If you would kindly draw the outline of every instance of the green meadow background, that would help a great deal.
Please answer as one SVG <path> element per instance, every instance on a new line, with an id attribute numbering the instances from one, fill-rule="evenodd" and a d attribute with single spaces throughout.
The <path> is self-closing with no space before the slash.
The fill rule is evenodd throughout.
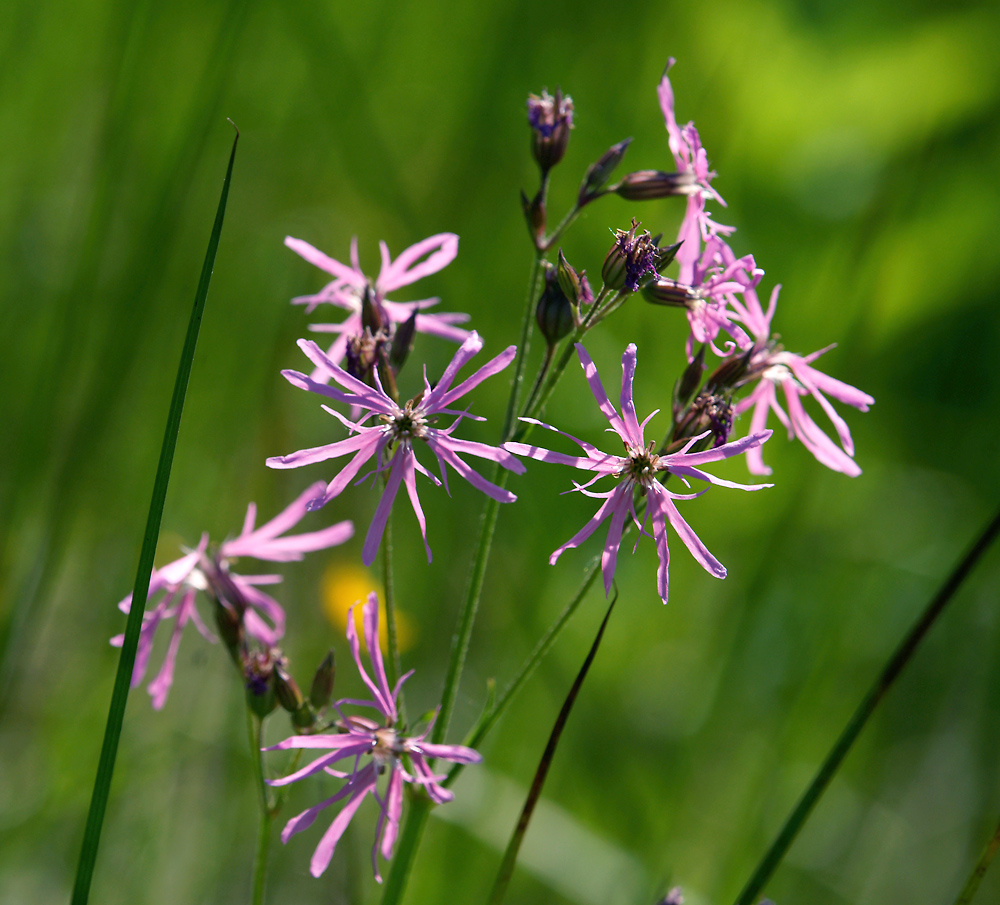
<path id="1" fill-rule="evenodd" d="M 344 259 L 356 234 L 366 271 L 377 271 L 379 238 L 394 252 L 441 230 L 462 236 L 458 260 L 397 299 L 440 295 L 442 311 L 468 311 L 491 356 L 516 340 L 530 258 L 517 192 L 536 188 L 523 103 L 528 92 L 560 86 L 575 99 L 577 126 L 551 192 L 554 218 L 570 203 L 585 167 L 615 141 L 634 135 L 623 170 L 672 166 L 655 89 L 670 55 L 680 121 L 695 119 L 718 174 L 737 253 L 750 253 L 783 290 L 774 328 L 800 353 L 837 343 L 821 367 L 877 398 L 870 414 L 847 411 L 864 476 L 832 474 L 778 432 L 765 449 L 776 487 L 752 495 L 716 487 L 681 510 L 730 572 L 724 583 L 707 576 L 673 536 L 670 604 L 658 602 L 652 542 L 619 559 L 620 601 L 560 748 L 507 901 L 532 905 L 650 905 L 676 882 L 692 905 L 732 901 L 888 654 L 1000 501 L 1000 310 L 997 212 L 1000 207 L 1000 15 L 993 3 L 728 1 L 691 3 L 199 2 L 11 2 L 0 30 L 0 515 L 0 903 L 67 902 L 118 657 L 107 641 L 125 625 L 115 604 L 131 589 L 170 392 L 232 137 L 227 116 L 242 130 L 233 185 L 167 498 L 158 563 L 207 530 L 217 541 L 238 530 L 249 499 L 266 519 L 334 465 L 276 473 L 263 459 L 343 436 L 339 426 L 277 372 L 305 364 L 294 343 L 311 321 L 288 298 L 318 290 L 324 276 L 281 245 L 289 233 Z M 766 892 L 780 905 L 941 905 L 953 900 L 1000 816 L 1000 557 L 994 550 L 967 583 L 872 721 Z M 167 707 L 154 713 L 143 689 L 131 695 L 91 901 L 106 903 L 245 903 L 257 821 L 240 694 L 225 655 L 188 629 Z M 462 781 L 430 825 L 410 889 L 409 903 L 482 903 L 548 732 L 603 614 L 603 594 L 594 592 Z M 490 676 L 503 685 L 572 592 L 600 539 L 548 566 L 546 556 L 589 518 L 595 502 L 571 494 L 568 469 L 536 463 L 511 484 L 520 501 L 503 509 L 485 597 L 451 735 L 456 742 L 479 713 Z M 483 497 L 456 478 L 450 492 L 421 484 L 435 561 L 428 566 L 408 504 L 396 506 L 399 602 L 417 629 L 405 659 L 411 713 L 435 705 Z M 358 486 L 304 525 L 356 518 L 354 542 L 284 569 L 292 669 L 304 684 L 329 645 L 339 657 L 338 695 L 359 691 L 343 636 L 322 614 L 322 576 L 354 565 L 377 497 Z M 369 859 L 375 809 L 360 811 L 322 879 L 308 877 L 309 855 L 329 820 L 273 850 L 269 903 L 376 903 Z M 633 300 L 587 342 L 609 384 L 627 342 L 638 342 L 637 409 L 667 408 L 687 326 L 681 314 Z M 677 230 L 682 200 L 629 204 L 614 197 L 592 205 L 562 245 L 572 262 L 597 274 L 611 234 L 636 215 L 654 232 Z M 602 443 L 604 423 L 573 364 L 546 415 L 572 433 Z M 475 410 L 490 419 L 465 435 L 496 440 L 507 384 L 495 378 L 474 395 Z M 438 374 L 454 347 L 420 337 L 402 391 L 415 387 L 421 358 Z M 316 780 L 292 791 L 286 817 L 333 792 Z M 982 905 L 1000 900 L 1000 868 L 979 892 Z M 746 481 L 745 465 L 733 461 L 716 472 Z M 279 713 L 267 733 L 276 741 L 288 725 Z"/>

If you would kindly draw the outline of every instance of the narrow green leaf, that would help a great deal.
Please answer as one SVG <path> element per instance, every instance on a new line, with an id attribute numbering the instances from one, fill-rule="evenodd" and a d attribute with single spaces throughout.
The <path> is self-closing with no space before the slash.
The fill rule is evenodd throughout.
<path id="1" fill-rule="evenodd" d="M 963 559 L 955 568 L 886 663 L 823 762 L 810 785 L 802 796 L 736 901 L 736 905 L 752 905 L 776 869 L 877 706 L 914 654 L 924 637 L 944 610 L 966 578 L 1000 532 L 1000 512 L 998 512 Z"/>
<path id="2" fill-rule="evenodd" d="M 562 733 L 578 694 L 596 654 L 618 595 L 616 590 L 593 643 L 562 707 L 554 725 L 534 778 L 518 822 L 505 852 L 489 901 L 489 905 L 501 905 L 511 878 L 522 841 L 543 787 Z"/>
<path id="3" fill-rule="evenodd" d="M 72 897 L 72 905 L 83 905 L 87 902 L 110 788 L 151 575 L 152 566 L 186 392 L 223 223 L 239 134 L 238 129 L 233 143 L 222 191 L 197 290 L 179 365 L 159 459 L 134 589 L 109 710 L 109 714 L 82 845 Z"/>

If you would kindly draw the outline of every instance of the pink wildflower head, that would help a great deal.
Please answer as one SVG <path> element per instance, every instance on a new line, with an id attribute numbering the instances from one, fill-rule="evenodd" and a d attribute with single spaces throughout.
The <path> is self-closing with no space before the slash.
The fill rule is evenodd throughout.
<path id="1" fill-rule="evenodd" d="M 388 300 L 387 295 L 446 267 L 458 254 L 458 235 L 442 233 L 418 242 L 392 260 L 385 242 L 380 243 L 381 267 L 377 277 L 371 281 L 360 268 L 356 238 L 351 242 L 350 267 L 328 256 L 303 240 L 287 237 L 284 244 L 306 260 L 335 277 L 319 293 L 293 298 L 293 303 L 306 305 L 307 314 L 320 304 L 328 303 L 349 311 L 348 316 L 338 324 L 310 324 L 311 331 L 339 334 L 327 354 L 337 364 L 342 363 L 352 338 L 364 335 L 362 311 L 366 290 L 387 331 L 415 316 L 415 330 L 460 343 L 470 334 L 454 325 L 467 321 L 470 316 L 460 313 L 422 313 L 440 300 L 433 298 L 412 302 L 396 302 Z M 330 378 L 318 367 L 312 376 L 315 381 L 325 382 Z"/>
<path id="2" fill-rule="evenodd" d="M 512 452 L 542 461 L 568 465 L 591 473 L 592 477 L 583 484 L 574 484 L 574 489 L 604 502 L 583 529 L 552 553 L 549 563 L 554 564 L 565 550 L 579 546 L 605 521 L 611 519 L 601 562 L 606 593 L 610 591 L 626 518 L 630 514 L 641 534 L 645 534 L 645 519 L 651 519 L 658 556 L 657 591 L 665 604 L 668 598 L 668 569 L 667 522 L 671 525 L 700 564 L 715 577 L 726 578 L 726 570 L 704 545 L 677 510 L 674 501 L 694 499 L 701 494 L 679 494 L 667 489 L 658 477 L 674 475 L 686 484 L 691 477 L 724 487 L 755 490 L 772 485 L 743 485 L 724 480 L 702 471 L 700 465 L 745 453 L 766 441 L 772 432 L 765 430 L 738 441 L 730 442 L 699 452 L 690 452 L 691 447 L 709 432 L 692 437 L 678 452 L 663 455 L 655 452 L 656 444 L 645 442 L 644 429 L 656 411 L 639 424 L 633 401 L 632 387 L 636 364 L 636 346 L 630 343 L 622 357 L 622 377 L 619 414 L 605 391 L 593 362 L 582 345 L 577 343 L 576 349 L 587 380 L 601 410 L 624 445 L 624 455 L 606 453 L 547 424 L 530 419 L 526 420 L 569 437 L 584 451 L 584 456 L 571 456 L 522 443 L 505 443 Z M 614 477 L 619 483 L 610 491 L 595 491 L 588 489 L 602 477 Z M 636 494 L 647 497 L 645 518 L 640 523 L 633 503 Z"/>
<path id="3" fill-rule="evenodd" d="M 364 543 L 363 560 L 366 565 L 373 563 L 399 486 L 404 485 L 420 526 L 429 562 L 432 554 L 426 539 L 426 522 L 418 499 L 415 476 L 417 472 L 447 489 L 447 464 L 480 491 L 501 502 L 513 502 L 517 497 L 483 478 L 461 457 L 465 454 L 494 461 L 516 473 L 524 472 L 524 466 L 506 450 L 481 443 L 454 438 L 453 432 L 463 418 L 483 419 L 452 407 L 459 399 L 489 377 L 504 369 L 515 356 L 516 347 L 511 346 L 453 388 L 459 370 L 483 347 L 482 339 L 474 331 L 463 343 L 433 388 L 424 373 L 424 391 L 401 406 L 383 391 L 376 370 L 374 389 L 344 371 L 312 341 L 300 340 L 298 344 L 309 359 L 343 389 L 325 385 L 297 371 L 283 370 L 283 376 L 294 386 L 323 395 L 366 412 L 358 421 L 352 421 L 325 405 L 324 409 L 347 427 L 351 435 L 344 440 L 266 460 L 272 468 L 293 468 L 351 454 L 351 460 L 308 507 L 319 508 L 344 491 L 367 461 L 375 459 L 374 476 L 388 471 L 386 485 Z M 416 458 L 414 446 L 425 443 L 438 462 L 441 479 L 434 477 Z M 440 418 L 453 415 L 454 421 L 445 428 L 435 426 Z"/>
<path id="4" fill-rule="evenodd" d="M 154 709 L 162 709 L 172 684 L 177 654 L 183 630 L 188 621 L 193 622 L 200 634 L 212 643 L 217 640 L 199 616 L 194 602 L 199 591 L 207 593 L 221 606 L 236 612 L 237 622 L 234 626 L 269 649 L 284 635 L 285 614 L 281 606 L 259 586 L 280 583 L 281 575 L 243 575 L 232 572 L 230 567 L 238 556 L 273 562 L 301 560 L 306 553 L 345 543 L 354 533 L 352 521 L 344 521 L 321 530 L 292 536 L 282 536 L 299 522 L 307 511 L 307 504 L 323 488 L 320 482 L 309 487 L 277 516 L 255 529 L 256 505 L 250 502 L 242 530 L 236 538 L 224 542 L 214 554 L 208 551 L 209 535 L 203 534 L 198 547 L 152 573 L 147 600 L 162 593 L 159 601 L 145 612 L 131 681 L 132 688 L 138 686 L 145 677 L 156 631 L 161 624 L 173 618 L 174 624 L 166 656 L 159 672 L 147 686 Z M 131 608 L 132 598 L 130 594 L 119 603 L 119 608 L 127 614 Z M 112 645 L 122 646 L 124 635 L 111 638 Z"/>
<path id="5" fill-rule="evenodd" d="M 668 75 L 669 70 L 675 63 L 674 58 L 670 58 L 658 88 L 658 94 L 668 134 L 668 142 L 680 175 L 685 177 L 688 195 L 714 198 L 725 206 L 725 202 L 710 184 L 716 173 L 709 168 L 707 154 L 701 143 L 699 134 L 692 121 L 683 126 L 679 126 L 675 115 L 673 90 Z"/>
<path id="6" fill-rule="evenodd" d="M 310 870 L 316 878 L 325 871 L 347 826 L 369 792 L 380 808 L 372 859 L 375 878 L 379 883 L 378 852 L 386 859 L 391 858 L 398 833 L 403 801 L 403 784 L 408 783 L 423 787 L 432 801 L 439 804 L 452 800 L 454 794 L 439 784 L 445 777 L 434 773 L 427 760 L 437 758 L 463 764 L 479 763 L 482 758 L 475 750 L 459 745 L 433 744 L 425 741 L 430 725 L 419 735 L 407 737 L 405 728 L 398 727 L 397 699 L 400 687 L 412 672 L 401 677 L 394 688 L 389 688 L 378 640 L 378 598 L 372 592 L 363 607 L 363 625 L 372 675 L 363 666 L 352 607 L 347 623 L 347 639 L 362 679 L 372 695 L 372 700 L 342 700 L 335 705 L 342 714 L 335 733 L 294 736 L 266 750 L 319 749 L 328 751 L 303 768 L 285 777 L 268 781 L 271 785 L 282 786 L 318 773 L 325 773 L 347 781 L 337 793 L 289 820 L 281 834 L 282 842 L 311 826 L 322 809 L 340 801 L 345 803 L 323 836 L 313 854 Z M 347 705 L 363 706 L 376 711 L 377 719 L 357 715 L 343 715 L 342 708 Z M 338 771 L 333 765 L 346 760 L 353 760 L 350 773 Z M 378 793 L 379 779 L 387 774 L 383 794 Z"/>

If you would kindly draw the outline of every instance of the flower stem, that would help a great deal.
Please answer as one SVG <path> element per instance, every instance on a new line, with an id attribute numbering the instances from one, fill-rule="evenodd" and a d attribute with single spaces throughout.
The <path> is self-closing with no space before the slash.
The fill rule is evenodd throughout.
<path id="1" fill-rule="evenodd" d="M 1000 847 L 1000 824 L 987 844 L 972 872 L 958 897 L 955 901 L 955 905 L 968 905 L 972 900 L 989 866 Z"/>
<path id="2" fill-rule="evenodd" d="M 512 435 L 519 402 L 520 389 L 523 379 L 527 356 L 530 345 L 532 322 L 535 304 L 537 300 L 542 269 L 543 251 L 536 250 L 528 284 L 526 303 L 522 318 L 520 337 L 514 367 L 514 372 L 502 432 L 502 440 L 507 441 Z"/>
<path id="3" fill-rule="evenodd" d="M 801 798 L 737 899 L 735 905 L 752 905 L 781 861 L 878 704 L 910 660 L 927 633 L 937 620 L 976 564 L 1000 532 L 1000 512 L 998 512 L 963 559 L 955 568 L 894 652 L 850 719 L 820 767 L 811 784 Z"/>
<path id="4" fill-rule="evenodd" d="M 264 778 L 261 747 L 262 721 L 247 706 L 246 710 L 248 739 L 255 783 L 257 787 L 260 810 L 260 817 L 252 877 L 252 905 L 262 905 L 264 900 L 271 825 L 274 813 L 268 799 L 267 787 Z"/>

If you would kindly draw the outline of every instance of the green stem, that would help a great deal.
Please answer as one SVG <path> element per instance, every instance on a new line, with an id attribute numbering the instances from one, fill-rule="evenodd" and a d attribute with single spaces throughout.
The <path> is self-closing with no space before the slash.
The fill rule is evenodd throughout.
<path id="1" fill-rule="evenodd" d="M 72 905 L 87 905 L 121 733 L 126 705 L 149 587 L 155 551 L 185 397 L 222 228 L 238 140 L 238 131 L 232 149 L 181 355 L 163 439 L 127 622 L 111 699 L 106 727 L 80 854 L 72 896 Z"/>
<path id="2" fill-rule="evenodd" d="M 535 399 L 545 378 L 546 377 L 554 359 L 556 350 L 556 344 L 548 343 L 546 349 L 545 357 L 526 400 L 525 405 L 525 411 L 531 411 Z"/>
<path id="3" fill-rule="evenodd" d="M 779 834 L 736 900 L 736 905 L 752 905 L 781 861 L 878 704 L 910 660 L 921 642 L 1000 531 L 999 511 L 963 559 L 955 568 L 894 652 L 850 719 L 842 733 L 824 760 L 812 782 L 786 821 Z"/>
<path id="4" fill-rule="evenodd" d="M 989 866 L 1000 847 L 1000 824 L 987 844 L 972 872 L 958 897 L 955 901 L 955 905 L 968 905 L 972 900 Z"/>
<path id="5" fill-rule="evenodd" d="M 261 746 L 262 722 L 247 706 L 246 711 L 248 736 L 255 783 L 259 792 L 260 817 L 252 877 L 252 905 L 262 905 L 264 900 L 271 825 L 275 812 L 268 799 L 267 787 L 264 777 Z"/>
<path id="6" fill-rule="evenodd" d="M 519 402 L 520 388 L 522 384 L 531 337 L 531 330 L 542 269 L 543 252 L 538 250 L 535 254 L 529 279 L 526 302 L 522 317 L 520 336 L 514 367 L 514 372 L 502 432 L 502 438 L 505 442 L 512 436 Z"/>
<path id="7" fill-rule="evenodd" d="M 556 243 L 564 233 L 580 214 L 582 208 L 576 204 L 564 217 L 549 237 L 545 239 L 540 250 L 542 254 L 550 252 Z"/>

